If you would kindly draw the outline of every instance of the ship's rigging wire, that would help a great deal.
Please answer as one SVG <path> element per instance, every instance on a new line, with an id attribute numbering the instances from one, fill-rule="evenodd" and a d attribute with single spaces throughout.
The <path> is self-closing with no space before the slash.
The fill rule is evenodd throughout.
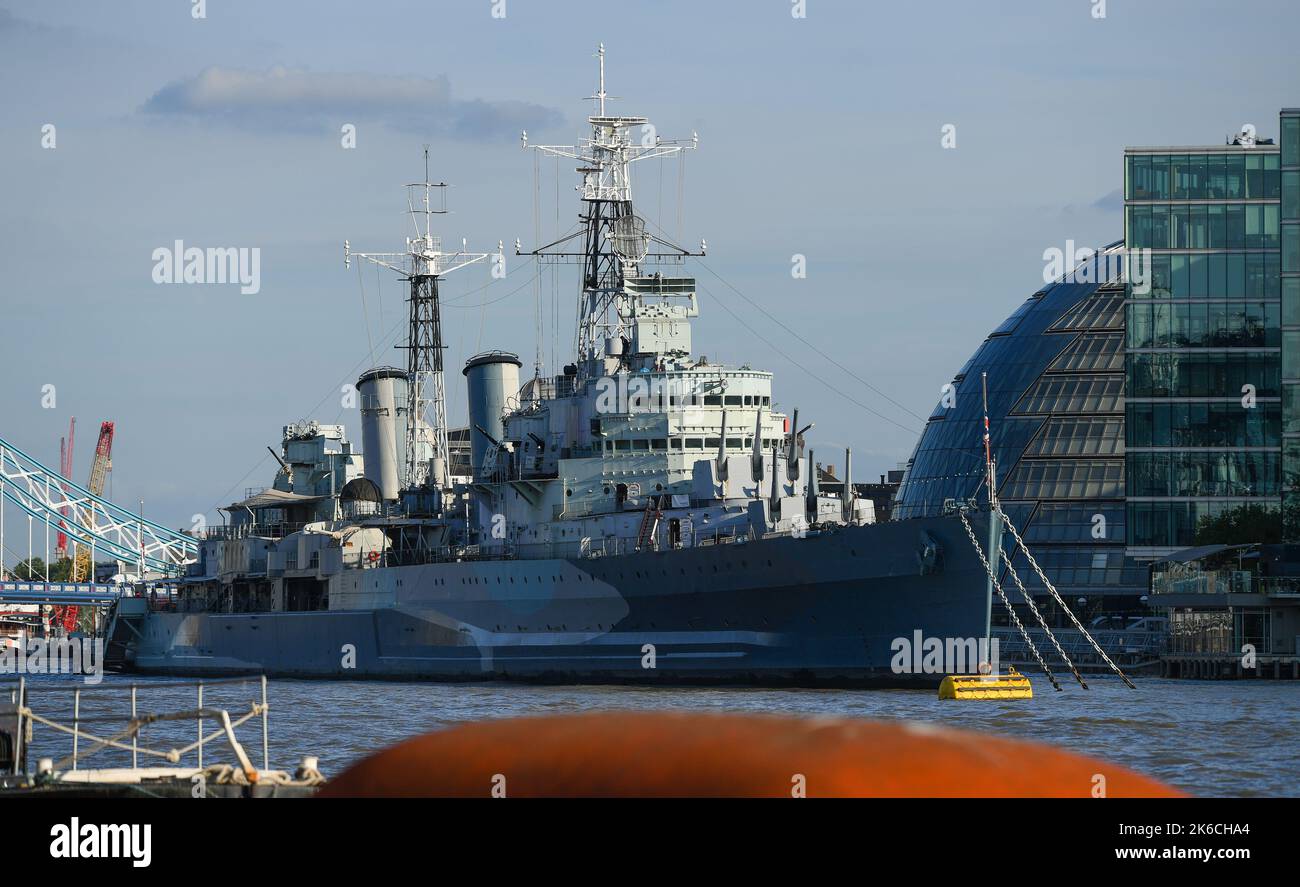
<path id="1" fill-rule="evenodd" d="M 918 433 L 916 428 L 905 425 L 859 401 L 851 395 L 829 382 L 825 378 L 800 363 L 749 324 L 741 315 L 734 311 L 710 291 L 697 283 L 697 288 L 702 291 L 739 323 L 786 361 L 841 397 L 869 413 L 910 433 Z"/>
<path id="2" fill-rule="evenodd" d="M 382 308 L 383 304 L 382 291 L 382 278 L 380 266 L 375 265 L 376 281 L 376 300 L 378 316 L 378 328 L 382 329 L 384 325 Z"/>
<path id="3" fill-rule="evenodd" d="M 927 418 L 919 415 L 891 397 L 828 354 L 794 330 L 723 277 L 698 256 L 695 262 L 752 307 L 756 309 L 783 330 L 865 387 L 905 413 L 924 424 L 928 422 Z M 917 430 L 891 419 L 851 398 L 848 399 L 869 412 L 906 430 L 918 433 Z M 651 223 L 665 238 L 668 234 L 659 224 Z M 679 188 L 678 222 L 681 228 L 680 186 Z M 791 363 L 796 363 L 787 354 L 777 351 Z M 684 174 L 684 168 L 680 168 L 679 175 Z M 746 324 L 744 325 L 753 332 L 753 328 Z"/>
<path id="4" fill-rule="evenodd" d="M 335 396 L 340 387 L 355 380 L 357 374 L 369 359 L 373 365 L 373 350 L 365 356 L 305 414 L 315 413 L 331 397 Z M 269 451 L 210 506 L 208 510 L 219 510 L 231 494 L 238 490 L 245 481 L 262 467 L 270 456 Z M 380 341 L 380 347 L 384 348 L 396 341 L 406 328 L 406 319 L 402 318 L 388 331 Z M 456 299 L 462 299 L 480 292 L 509 277 L 512 272 L 509 268 L 501 278 L 490 278 L 488 282 L 462 294 Z M 514 295 L 530 284 L 530 280 L 504 296 L 482 304 L 491 304 Z M 480 307 L 477 305 L 457 305 L 457 307 Z M 447 305 L 450 301 L 443 301 L 443 306 Z"/>
<path id="5" fill-rule="evenodd" d="M 534 377 L 540 377 L 542 373 L 544 338 L 542 299 L 542 284 L 539 273 L 534 279 L 533 289 L 534 295 L 535 354 Z M 534 242 L 541 243 L 541 222 L 540 171 L 541 153 L 533 151 L 533 208 Z"/>
<path id="6" fill-rule="evenodd" d="M 751 306 L 755 308 L 775 324 L 823 358 L 873 392 L 904 412 L 923 423 L 929 421 L 924 417 L 920 416 L 867 381 L 830 355 L 823 351 L 746 295 L 702 261 L 698 261 L 699 266 L 707 271 Z"/>
<path id="7" fill-rule="evenodd" d="M 370 327 L 368 310 L 366 304 L 366 293 L 364 284 L 362 264 L 358 261 L 357 265 L 358 271 L 358 281 L 360 290 L 363 318 L 369 350 L 369 354 L 372 366 L 374 365 L 374 346 Z"/>

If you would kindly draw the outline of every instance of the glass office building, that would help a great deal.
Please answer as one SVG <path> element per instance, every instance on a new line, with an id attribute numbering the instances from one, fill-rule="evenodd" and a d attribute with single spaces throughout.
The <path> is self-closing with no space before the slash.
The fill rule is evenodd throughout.
<path id="1" fill-rule="evenodd" d="M 1300 108 L 1283 109 L 1280 118 L 1280 282 L 1282 338 L 1282 392 L 1283 540 L 1289 542 L 1300 541 Z"/>
<path id="2" fill-rule="evenodd" d="M 1108 247 L 1103 255 L 1149 249 L 1149 289 L 1113 273 L 1097 275 L 1091 283 L 1058 281 L 1036 292 L 985 341 L 951 382 L 957 397 L 942 400 L 926 423 L 897 494 L 893 518 L 940 514 L 945 500 L 977 497 L 983 479 L 981 373 L 987 372 L 993 448 L 1002 502 L 1058 588 L 1085 613 L 1142 612 L 1149 561 L 1197 544 L 1200 523 L 1242 506 L 1260 506 L 1285 541 L 1300 542 L 1300 109 L 1282 110 L 1279 139 L 1196 148 L 1132 148 L 1124 150 L 1124 240 Z M 1016 553 L 1016 567 L 1023 579 L 1033 576 Z"/>
<path id="3" fill-rule="evenodd" d="M 1147 560 L 1196 544 L 1203 522 L 1252 505 L 1280 518 L 1283 490 L 1283 430 L 1293 392 L 1283 388 L 1284 374 L 1300 377 L 1284 357 L 1282 260 L 1281 151 L 1275 142 L 1245 138 L 1232 145 L 1188 148 L 1130 148 L 1125 151 L 1125 242 L 1130 251 L 1150 250 L 1150 286 L 1126 285 L 1126 528 L 1130 555 Z"/>
<path id="4" fill-rule="evenodd" d="M 955 396 L 945 397 L 934 410 L 910 460 L 896 499 L 893 519 L 941 513 L 945 500 L 982 497 L 983 467 L 981 375 L 987 373 L 992 446 L 1002 504 L 1054 584 L 1080 615 L 1143 612 L 1148 573 L 1125 553 L 1124 288 L 1119 276 L 1089 273 L 1093 282 L 1055 282 L 1036 292 L 991 333 L 951 382 Z M 1053 622 L 1062 618 L 1020 553 L 1012 554 L 1017 571 Z M 1101 259 L 1116 258 L 1123 245 L 1108 246 Z"/>

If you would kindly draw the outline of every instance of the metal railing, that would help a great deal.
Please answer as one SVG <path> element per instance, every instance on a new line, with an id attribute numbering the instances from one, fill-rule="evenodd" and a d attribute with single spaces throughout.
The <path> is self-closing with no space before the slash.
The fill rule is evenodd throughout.
<path id="1" fill-rule="evenodd" d="M 254 537 L 278 539 L 302 530 L 307 524 L 298 522 L 254 523 L 214 526 L 209 526 L 198 536 L 202 539 L 229 541 Z"/>
<path id="2" fill-rule="evenodd" d="M 1093 638 L 1110 657 L 1131 662 L 1140 662 L 1154 659 L 1169 648 L 1169 634 L 1165 632 L 1118 630 L 1093 630 Z M 1066 654 L 1076 664 L 1099 665 L 1105 664 L 1082 633 L 1072 628 L 1054 628 L 1053 632 Z M 1004 626 L 994 626 L 993 633 L 999 644 L 999 655 L 1005 661 L 1028 661 L 1032 654 L 1024 639 L 1016 629 Z M 1026 628 L 1030 638 L 1040 650 L 1054 650 L 1045 631 L 1040 628 Z"/>
<path id="3" fill-rule="evenodd" d="M 131 769 L 138 769 L 140 756 L 160 758 L 174 765 L 191 752 L 196 756 L 197 769 L 204 769 L 204 745 L 225 738 L 245 773 L 257 773 L 235 733 L 238 728 L 254 718 L 260 718 L 263 769 L 269 771 L 269 707 L 267 695 L 267 677 L 259 676 L 260 699 L 251 702 L 247 711 L 232 720 L 227 709 L 205 707 L 204 690 L 216 686 L 247 685 L 252 682 L 247 677 L 190 682 L 172 682 L 143 685 L 129 684 L 129 714 L 82 714 L 83 693 L 121 693 L 121 685 L 41 687 L 41 693 L 72 694 L 72 716 L 70 726 L 37 711 L 29 701 L 31 686 L 24 677 L 8 682 L 10 701 L 17 711 L 17 726 L 12 770 L 14 775 L 21 775 L 27 736 L 36 723 L 71 738 L 71 752 L 52 764 L 52 770 L 77 769 L 81 761 L 108 748 L 131 753 Z M 197 708 L 171 713 L 139 713 L 140 690 L 173 690 L 180 688 L 195 688 Z M 141 736 L 146 725 L 187 720 L 196 721 L 195 741 L 176 748 L 158 748 L 142 743 Z M 125 727 L 105 735 L 89 732 L 83 725 L 123 723 Z M 204 720 L 218 722 L 218 729 L 204 734 Z M 89 748 L 82 751 L 81 740 L 89 741 Z"/>

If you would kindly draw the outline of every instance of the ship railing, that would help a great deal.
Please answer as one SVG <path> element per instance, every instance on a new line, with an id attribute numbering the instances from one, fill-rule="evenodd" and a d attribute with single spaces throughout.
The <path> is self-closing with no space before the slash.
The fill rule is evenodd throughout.
<path id="1" fill-rule="evenodd" d="M 739 527 L 732 526 L 726 533 L 719 529 L 707 532 L 692 531 L 693 546 L 697 547 L 733 544 L 749 541 L 753 536 L 752 532 L 747 528 L 743 531 Z"/>
<path id="2" fill-rule="evenodd" d="M 31 687 L 24 676 L 8 683 L 8 698 L 17 718 L 12 761 L 12 774 L 22 776 L 26 757 L 34 747 L 36 725 L 48 729 L 61 758 L 40 758 L 38 776 L 78 770 L 84 760 L 102 752 L 130 753 L 130 770 L 139 770 L 141 757 L 157 759 L 175 766 L 192 753 L 198 771 L 204 771 L 204 746 L 223 741 L 229 746 L 247 781 L 288 782 L 284 774 L 271 773 L 269 757 L 269 709 L 266 676 L 255 678 L 235 678 L 129 686 L 129 710 L 112 710 L 115 700 L 102 701 L 110 694 L 118 694 L 117 708 L 122 708 L 121 685 L 41 686 L 40 693 L 70 696 L 70 712 L 61 718 L 31 703 Z M 205 692 L 215 687 L 250 686 L 260 688 L 259 697 L 244 703 L 243 712 L 232 718 L 229 709 L 205 704 Z M 141 712 L 141 692 L 165 695 L 188 689 L 195 692 L 195 707 L 172 712 Z M 238 728 L 260 719 L 262 760 L 262 772 L 257 771 L 237 734 Z M 176 724 L 195 721 L 195 731 L 190 742 Z M 83 698 L 99 702 L 89 713 L 83 709 Z M 157 743 L 147 741 L 146 727 L 153 727 Z M 208 731 L 206 727 L 215 722 L 216 728 Z"/>
<path id="3" fill-rule="evenodd" d="M 383 567 L 407 566 L 449 562 L 503 560 L 516 558 L 518 546 L 512 543 L 503 543 L 498 545 L 486 546 L 481 545 L 458 547 L 445 546 L 434 548 L 405 549 L 387 548 L 380 550 L 360 550 L 355 557 L 349 557 L 343 561 L 343 569 L 373 569 Z"/>
<path id="4" fill-rule="evenodd" d="M 142 599 L 146 602 L 149 610 L 162 612 L 176 610 L 179 597 L 179 587 L 169 584 L 146 583 L 124 588 L 119 599 L 126 598 Z"/>
<path id="5" fill-rule="evenodd" d="M 278 539 L 300 531 L 305 527 L 306 523 L 275 522 L 277 523 L 255 523 L 215 526 L 209 526 L 198 535 L 200 539 L 230 541 L 255 537 Z"/>

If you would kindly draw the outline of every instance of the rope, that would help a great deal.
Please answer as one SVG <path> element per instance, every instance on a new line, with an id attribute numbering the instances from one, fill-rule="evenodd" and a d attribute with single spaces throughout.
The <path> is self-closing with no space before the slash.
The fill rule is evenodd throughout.
<path id="1" fill-rule="evenodd" d="M 1002 556 L 1008 571 L 1015 582 L 1023 598 L 1056 650 L 1059 655 L 1083 689 L 1090 689 L 1076 667 L 1065 652 L 1057 638 L 1051 630 L 1013 566 L 1010 556 L 1006 553 L 1005 548 L 1001 548 Z"/>
<path id="2" fill-rule="evenodd" d="M 979 557 L 988 576 L 1006 609 L 1010 618 L 1017 628 L 1025 642 L 1052 685 L 1058 692 L 1062 690 L 1054 675 L 1029 635 L 1010 603 L 994 573 L 982 549 L 964 512 L 959 510 L 958 514 Z"/>
<path id="3" fill-rule="evenodd" d="M 28 707 L 23 707 L 19 715 L 53 729 L 91 742 L 93 747 L 61 759 L 54 767 L 58 770 L 64 769 L 76 760 L 81 760 L 105 748 L 114 748 L 161 758 L 171 763 L 177 763 L 183 755 L 213 740 L 231 734 L 222 726 L 203 738 L 178 749 L 161 750 L 147 747 L 132 746 L 122 741 L 138 735 L 142 727 L 148 724 L 168 720 L 183 720 L 198 717 L 220 720 L 225 711 L 218 709 L 205 709 L 171 715 L 147 715 L 130 720 L 124 729 L 110 737 L 101 737 L 76 727 L 68 727 L 38 714 Z M 253 718 L 263 713 L 260 703 L 253 703 L 250 711 L 230 724 L 231 731 Z"/>
<path id="4" fill-rule="evenodd" d="M 999 507 L 998 511 L 1020 548 L 1025 554 L 1028 561 L 1052 596 L 1074 625 L 1088 641 L 1101 658 L 1124 682 L 1131 689 L 1137 688 L 1128 677 L 1110 658 L 1081 623 L 1059 594 L 1021 538 L 1015 526 L 1006 514 Z"/>
<path id="5" fill-rule="evenodd" d="M 316 769 L 303 769 L 301 777 L 284 771 L 258 771 L 256 784 L 299 785 L 315 786 L 324 784 L 325 778 Z M 206 767 L 202 772 L 203 779 L 208 784 L 245 786 L 253 784 L 242 769 L 228 764 L 219 764 Z"/>

